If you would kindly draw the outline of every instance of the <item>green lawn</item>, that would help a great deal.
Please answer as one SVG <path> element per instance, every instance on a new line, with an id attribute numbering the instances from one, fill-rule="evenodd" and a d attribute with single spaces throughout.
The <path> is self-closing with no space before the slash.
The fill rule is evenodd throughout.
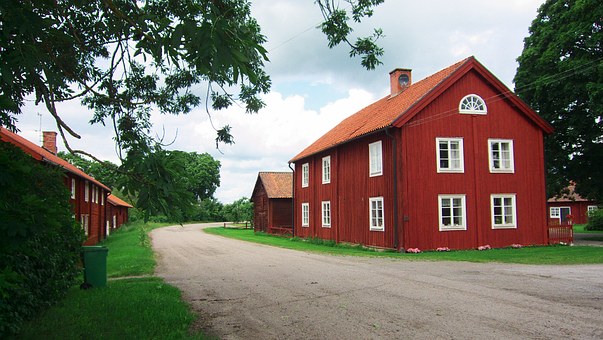
<path id="1" fill-rule="evenodd" d="M 380 252 L 356 246 L 342 245 L 327 241 L 305 240 L 297 238 L 286 238 L 260 233 L 254 233 L 253 230 L 235 229 L 217 227 L 203 229 L 208 233 L 258 243 L 290 249 L 336 255 L 382 257 L 397 258 L 403 260 L 452 261 L 485 262 L 518 263 L 523 264 L 588 264 L 603 263 L 603 247 L 571 246 L 556 246 L 526 247 L 519 249 L 504 248 L 481 251 L 473 250 L 442 252 L 425 252 L 417 254 L 401 253 L 390 251 Z"/>
<path id="2" fill-rule="evenodd" d="M 107 287 L 82 290 L 77 287 L 72 288 L 65 299 L 22 327 L 22 332 L 15 338 L 20 339 L 201 339 L 206 337 L 200 332 L 190 333 L 190 328 L 195 316 L 181 297 L 180 291 L 159 278 L 150 277 L 109 280 Z M 100 245 L 109 247 L 107 262 L 108 277 L 117 277 L 137 275 L 152 275 L 156 264 L 147 233 L 149 230 L 170 224 L 152 223 L 148 224 L 137 223 L 123 226 Z"/>
<path id="3" fill-rule="evenodd" d="M 601 234 L 603 237 L 603 231 L 597 230 L 586 230 L 584 229 L 586 225 L 587 224 L 575 224 L 574 226 L 573 224 L 573 229 L 574 233 L 580 233 L 597 234 Z"/>

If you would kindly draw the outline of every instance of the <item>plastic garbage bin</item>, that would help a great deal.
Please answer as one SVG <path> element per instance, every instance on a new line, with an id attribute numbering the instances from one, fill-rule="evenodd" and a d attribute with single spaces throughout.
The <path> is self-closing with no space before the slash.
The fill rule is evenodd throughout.
<path id="1" fill-rule="evenodd" d="M 106 261 L 108 253 L 108 248 L 101 246 L 82 246 L 82 253 L 84 269 L 84 283 L 94 287 L 104 287 L 107 283 L 107 276 Z"/>

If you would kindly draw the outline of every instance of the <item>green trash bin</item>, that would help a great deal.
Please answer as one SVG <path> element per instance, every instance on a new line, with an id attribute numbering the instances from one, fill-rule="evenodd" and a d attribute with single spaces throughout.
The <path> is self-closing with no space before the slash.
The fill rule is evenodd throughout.
<path id="1" fill-rule="evenodd" d="M 108 253 L 108 248 L 101 246 L 82 246 L 82 252 L 84 271 L 84 283 L 93 287 L 104 287 L 107 283 L 107 276 L 106 261 Z"/>

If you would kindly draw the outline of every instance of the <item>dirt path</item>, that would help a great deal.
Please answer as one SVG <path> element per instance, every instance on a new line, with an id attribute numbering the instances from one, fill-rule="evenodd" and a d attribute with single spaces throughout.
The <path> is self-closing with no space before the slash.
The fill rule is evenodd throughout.
<path id="1" fill-rule="evenodd" d="M 157 275 L 180 288 L 199 316 L 198 326 L 223 339 L 277 339 L 466 338 L 552 338 L 603 339 L 603 265 L 567 266 L 538 266 L 449 262 L 412 262 L 399 260 L 325 256 L 253 244 L 203 233 L 201 224 L 157 229 L 152 232 L 153 246 L 158 256 Z"/>

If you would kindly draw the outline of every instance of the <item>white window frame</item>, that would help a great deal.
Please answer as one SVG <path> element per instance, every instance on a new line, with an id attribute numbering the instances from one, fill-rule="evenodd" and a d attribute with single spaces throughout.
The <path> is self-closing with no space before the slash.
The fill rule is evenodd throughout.
<path id="1" fill-rule="evenodd" d="M 383 197 L 370 197 L 369 200 L 369 217 L 370 231 L 384 231 L 385 227 L 384 205 L 384 201 Z"/>
<path id="2" fill-rule="evenodd" d="M 591 213 L 592 211 L 596 211 L 598 210 L 598 206 L 596 205 L 590 205 L 588 206 L 587 207 L 587 213 Z"/>
<path id="3" fill-rule="evenodd" d="M 85 183 L 85 189 L 84 198 L 85 202 L 89 202 L 90 190 L 90 184 L 87 180 Z"/>
<path id="4" fill-rule="evenodd" d="M 561 217 L 561 208 L 559 207 L 550 207 L 549 212 L 549 217 L 551 218 L 555 218 L 560 219 Z"/>
<path id="5" fill-rule="evenodd" d="M 309 185 L 309 163 L 306 163 L 302 164 L 302 187 L 308 187 Z"/>
<path id="6" fill-rule="evenodd" d="M 514 149 L 513 140 L 509 139 L 488 139 L 489 168 L 491 173 L 514 173 Z M 502 144 L 509 144 L 509 166 L 503 168 L 502 165 L 504 163 L 502 155 L 501 149 Z M 496 168 L 494 163 L 495 161 L 493 153 L 494 152 L 493 147 L 494 143 L 499 145 L 499 151 L 501 154 L 501 158 L 499 161 L 499 168 Z"/>
<path id="7" fill-rule="evenodd" d="M 437 171 L 439 173 L 464 173 L 464 153 L 463 138 L 451 138 L 438 137 L 436 140 L 436 149 Z M 459 167 L 452 167 L 451 147 L 452 143 L 457 143 L 459 152 Z M 448 158 L 449 163 L 449 167 L 441 167 L 441 153 L 440 144 L 445 142 L 447 146 Z"/>
<path id="8" fill-rule="evenodd" d="M 87 214 L 81 214 L 81 225 L 84 230 L 85 236 L 89 236 L 89 215 Z"/>
<path id="9" fill-rule="evenodd" d="M 331 177 L 331 156 L 327 156 L 322 158 L 322 184 L 326 184 L 330 183 Z"/>
<path id="10" fill-rule="evenodd" d="M 71 199 L 75 199 L 76 197 L 76 182 L 75 178 L 71 178 Z"/>
<path id="11" fill-rule="evenodd" d="M 322 209 L 322 227 L 325 228 L 331 228 L 331 206 L 330 201 L 322 201 L 322 205 L 321 203 Z"/>
<path id="12" fill-rule="evenodd" d="M 452 231 L 467 230 L 467 220 L 466 199 L 466 195 L 462 194 L 442 194 L 438 196 L 438 201 L 439 231 Z M 461 199 L 461 224 L 455 225 L 444 225 L 443 221 L 442 206 L 443 208 L 442 200 L 448 200 L 452 203 L 456 199 Z M 455 217 L 453 213 L 454 209 L 453 210 L 451 206 L 451 213 L 450 217 L 452 222 Z"/>
<path id="13" fill-rule="evenodd" d="M 517 229 L 517 219 L 516 198 L 516 194 L 491 194 L 491 221 L 492 229 Z M 496 223 L 495 208 L 495 199 L 502 199 L 502 205 L 501 207 L 503 215 L 503 221 L 500 223 Z M 511 212 L 512 222 L 504 222 L 505 212 L 506 208 L 510 208 Z M 509 207 L 505 206 L 504 200 L 511 198 L 511 206 Z"/>
<path id="14" fill-rule="evenodd" d="M 473 94 L 469 94 L 462 98 L 459 104 L 459 113 L 464 114 L 472 114 L 487 115 L 487 107 L 485 102 L 479 95 Z M 473 107 L 474 106 L 472 103 L 476 102 L 483 107 L 483 109 L 469 108 L 464 108 L 466 102 L 468 105 L 470 101 Z"/>
<path id="15" fill-rule="evenodd" d="M 105 193 L 101 191 L 101 206 L 104 206 L 105 194 Z"/>
<path id="16" fill-rule="evenodd" d="M 301 204 L 302 220 L 302 227 L 309 227 L 309 211 L 310 211 L 309 207 L 309 203 L 303 203 Z"/>
<path id="17" fill-rule="evenodd" d="M 377 141 L 369 144 L 369 177 L 381 176 L 383 174 L 382 155 L 382 141 Z"/>

